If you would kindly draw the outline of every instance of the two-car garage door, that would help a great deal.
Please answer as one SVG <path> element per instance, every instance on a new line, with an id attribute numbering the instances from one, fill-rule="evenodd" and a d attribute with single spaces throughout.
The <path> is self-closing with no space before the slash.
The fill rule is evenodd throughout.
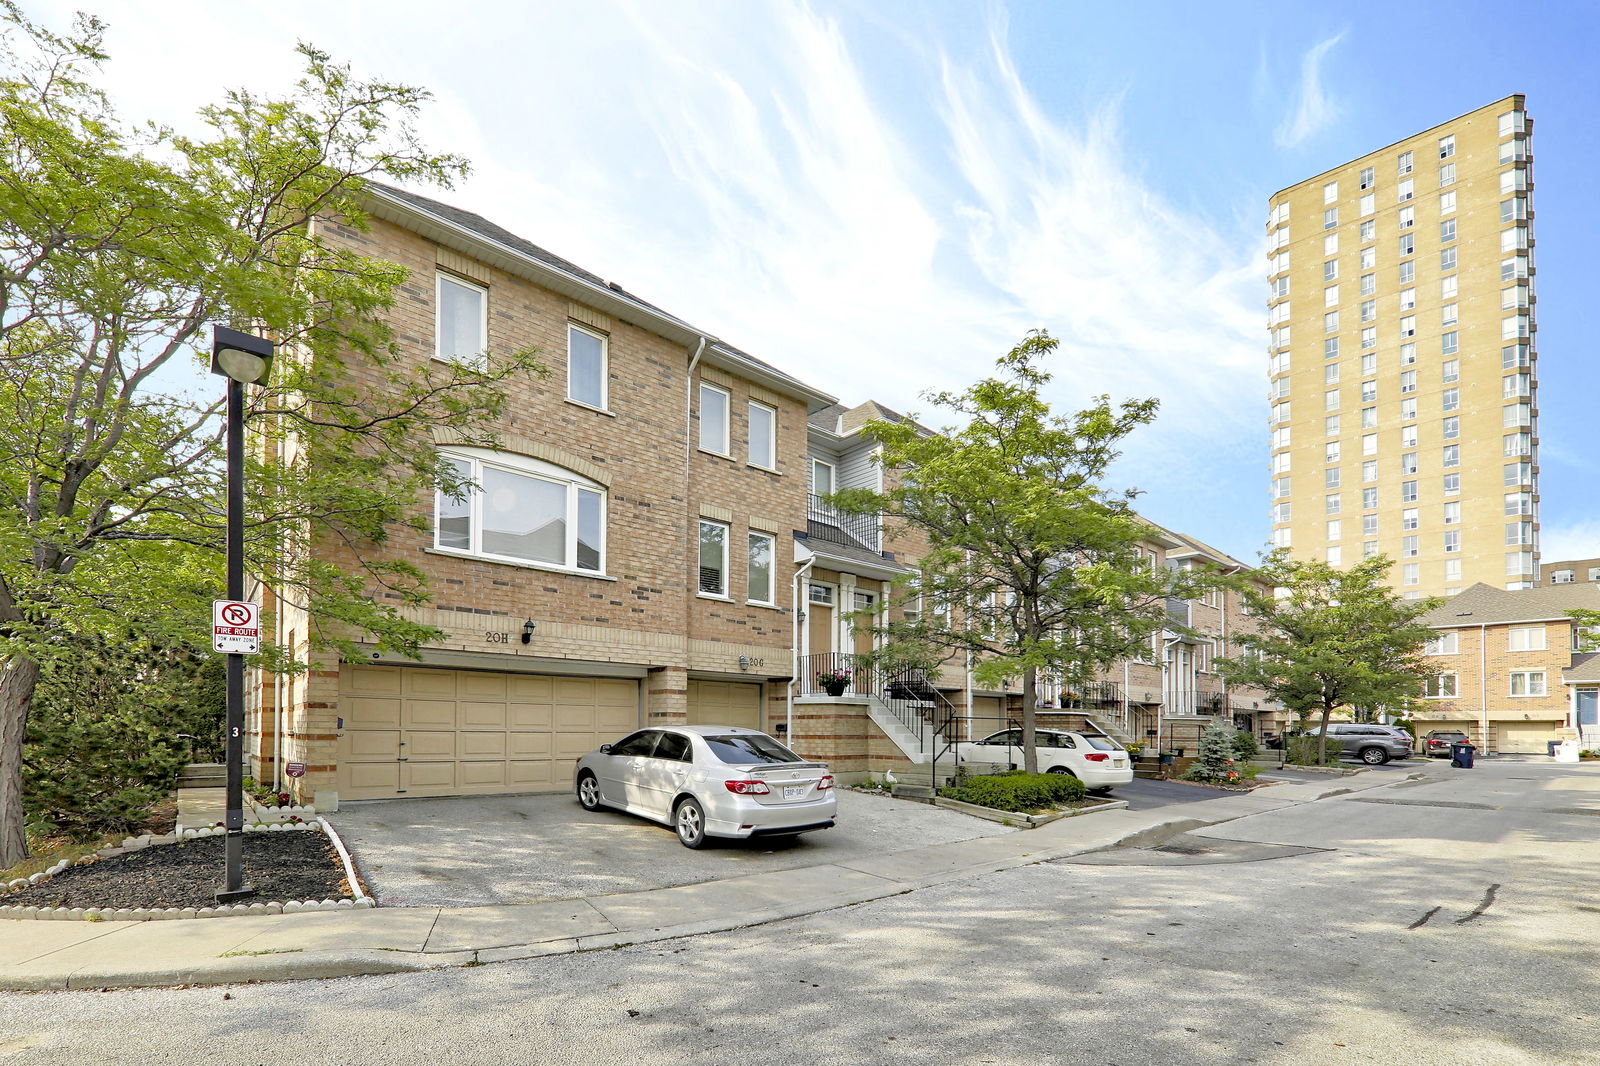
<path id="1" fill-rule="evenodd" d="M 340 674 L 339 709 L 341 720 L 338 779 L 341 798 L 358 799 L 546 791 L 570 788 L 575 759 L 605 743 L 614 741 L 638 726 L 639 682 L 626 679 L 553 676 L 344 664 Z"/>

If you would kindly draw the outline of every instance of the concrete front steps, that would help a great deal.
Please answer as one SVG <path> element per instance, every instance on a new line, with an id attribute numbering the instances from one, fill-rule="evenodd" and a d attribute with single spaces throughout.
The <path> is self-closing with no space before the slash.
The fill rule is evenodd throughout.
<path id="1" fill-rule="evenodd" d="M 194 763 L 186 766 L 180 771 L 177 784 L 178 789 L 193 788 L 222 788 L 226 786 L 226 765 L 218 763 Z"/>

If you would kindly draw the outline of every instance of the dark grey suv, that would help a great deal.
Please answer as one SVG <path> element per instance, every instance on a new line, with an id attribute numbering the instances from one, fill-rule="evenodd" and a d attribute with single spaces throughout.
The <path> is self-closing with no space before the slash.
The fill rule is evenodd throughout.
<path id="1" fill-rule="evenodd" d="M 1410 733 L 1396 727 L 1357 723 L 1330 723 L 1327 729 L 1330 742 L 1336 739 L 1341 742 L 1344 756 L 1356 758 L 1369 765 L 1381 765 L 1393 759 L 1406 759 L 1412 754 Z M 1315 737 L 1319 730 L 1313 727 L 1307 734 Z"/>

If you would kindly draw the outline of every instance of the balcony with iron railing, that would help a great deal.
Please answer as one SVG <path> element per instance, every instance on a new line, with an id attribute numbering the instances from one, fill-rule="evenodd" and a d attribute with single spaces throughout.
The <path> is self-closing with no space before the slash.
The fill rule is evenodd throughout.
<path id="1" fill-rule="evenodd" d="M 845 512 L 827 503 L 825 497 L 815 494 L 808 494 L 808 536 L 812 539 L 827 541 L 850 547 L 863 548 L 875 552 L 882 552 L 881 516 L 877 514 L 859 514 Z"/>

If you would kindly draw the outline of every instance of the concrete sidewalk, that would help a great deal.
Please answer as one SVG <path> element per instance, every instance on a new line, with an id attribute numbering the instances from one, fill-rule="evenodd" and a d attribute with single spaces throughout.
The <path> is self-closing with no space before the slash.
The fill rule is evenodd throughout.
<path id="1" fill-rule="evenodd" d="M 1399 782 L 1404 777 L 1364 773 L 1303 784 L 1288 784 L 1156 810 L 1118 810 L 1061 820 L 1027 832 L 969 840 L 801 869 L 767 872 L 683 886 L 550 902 L 464 908 L 402 908 L 153 922 L 0 920 L 0 989 L 22 990 L 235 983 L 389 973 L 537 957 L 734 929 L 891 896 L 933 885 L 1119 845 L 1148 845 L 1184 831 Z"/>

